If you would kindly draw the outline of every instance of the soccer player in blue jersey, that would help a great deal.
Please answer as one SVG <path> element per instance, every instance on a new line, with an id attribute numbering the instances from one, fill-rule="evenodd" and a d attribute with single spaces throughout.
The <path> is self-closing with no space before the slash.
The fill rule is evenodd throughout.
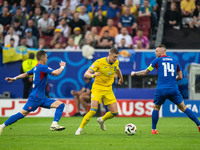
<path id="1" fill-rule="evenodd" d="M 36 55 L 38 62 L 38 64 L 31 70 L 25 73 L 19 75 L 13 78 L 9 77 L 5 78 L 9 83 L 13 82 L 18 79 L 24 78 L 30 75 L 33 75 L 33 81 L 32 90 L 28 98 L 28 100 L 21 111 L 14 115 L 13 115 L 6 120 L 1 126 L 0 124 L 0 135 L 5 127 L 14 123 L 20 119 L 24 118 L 27 115 L 32 111 L 36 110 L 39 106 L 50 109 L 51 108 L 56 108 L 54 119 L 52 125 L 51 124 L 50 130 L 55 131 L 60 131 L 65 129 L 66 128 L 57 124 L 61 117 L 63 113 L 64 106 L 66 106 L 62 102 L 52 99 L 46 98 L 45 93 L 45 89 L 47 81 L 47 74 L 51 74 L 52 75 L 57 76 L 62 72 L 65 67 L 66 63 L 61 61 L 60 64 L 60 68 L 59 68 L 55 70 L 52 69 L 46 65 L 47 61 L 47 55 L 45 51 L 41 50 L 39 51 L 38 51 Z"/>
<path id="2" fill-rule="evenodd" d="M 159 112 L 161 105 L 166 101 L 164 100 L 168 99 L 177 105 L 180 110 L 186 114 L 189 118 L 195 122 L 198 127 L 199 133 L 200 131 L 200 123 L 195 113 L 185 106 L 182 96 L 178 88 L 177 81 L 182 79 L 182 71 L 178 61 L 172 57 L 166 55 L 166 46 L 162 45 L 156 48 L 155 54 L 157 58 L 153 60 L 149 67 L 145 70 L 144 70 L 137 72 L 132 71 L 130 76 L 141 76 L 146 75 L 155 68 L 157 69 L 158 73 L 158 77 L 156 91 L 154 97 L 154 108 L 152 114 L 152 134 L 158 134 L 156 127 L 159 117 Z"/>

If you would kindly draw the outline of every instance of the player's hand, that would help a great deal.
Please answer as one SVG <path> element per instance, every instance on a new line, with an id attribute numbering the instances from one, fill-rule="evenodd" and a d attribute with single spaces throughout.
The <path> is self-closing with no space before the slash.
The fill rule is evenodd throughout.
<path id="1" fill-rule="evenodd" d="M 65 67 L 66 63 L 67 62 L 62 61 L 59 63 L 61 68 L 61 66 Z"/>
<path id="2" fill-rule="evenodd" d="M 16 80 L 13 78 L 7 77 L 4 79 L 10 83 L 14 82 Z"/>
<path id="3" fill-rule="evenodd" d="M 131 76 L 134 76 L 135 74 L 135 72 L 133 70 L 131 73 Z"/>
<path id="4" fill-rule="evenodd" d="M 97 76 L 101 75 L 100 74 L 100 72 L 95 72 L 94 75 L 94 77 Z"/>
<path id="5" fill-rule="evenodd" d="M 119 85 L 122 85 L 123 81 L 123 79 L 121 77 L 118 82 Z"/>

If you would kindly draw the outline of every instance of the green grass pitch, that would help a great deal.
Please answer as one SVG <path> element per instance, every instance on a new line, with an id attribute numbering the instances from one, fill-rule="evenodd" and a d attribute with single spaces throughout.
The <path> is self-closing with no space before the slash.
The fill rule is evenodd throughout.
<path id="1" fill-rule="evenodd" d="M 195 150 L 200 149 L 200 133 L 194 123 L 190 119 L 186 118 L 160 118 L 159 120 L 157 130 L 158 128 L 159 134 L 157 135 L 151 135 L 151 118 L 122 118 L 118 117 L 105 122 L 107 129 L 106 131 L 102 131 L 99 125 L 96 121 L 97 118 L 92 118 L 91 120 L 83 130 L 82 135 L 78 136 L 74 135 L 75 132 L 81 123 L 82 117 L 71 117 L 69 118 L 61 118 L 60 125 L 63 125 L 67 128 L 63 131 L 58 132 L 54 131 L 50 131 L 49 127 L 52 121 L 52 118 L 25 118 L 19 121 L 12 125 L 5 128 L 0 138 L 0 150 L 50 150 L 110 150 L 136 150 L 138 149 L 145 150 Z M 137 132 L 134 136 L 129 136 L 124 133 L 124 126 L 129 123 L 134 123 L 137 127 Z M 8 118 L 0 118 L 0 123 L 4 122 Z"/>

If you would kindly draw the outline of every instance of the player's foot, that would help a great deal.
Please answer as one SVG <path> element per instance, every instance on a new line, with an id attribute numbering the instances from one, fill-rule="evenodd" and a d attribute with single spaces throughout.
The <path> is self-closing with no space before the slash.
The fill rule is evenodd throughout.
<path id="1" fill-rule="evenodd" d="M 99 117 L 97 120 L 97 121 L 100 125 L 102 130 L 105 131 L 106 129 L 106 127 L 103 120 L 102 121 L 102 117 Z"/>
<path id="2" fill-rule="evenodd" d="M 198 126 L 198 130 L 200 133 L 200 126 Z"/>
<path id="3" fill-rule="evenodd" d="M 75 135 L 80 135 L 83 129 L 82 129 L 79 127 L 75 133 Z"/>
<path id="4" fill-rule="evenodd" d="M 51 125 L 50 130 L 53 131 L 61 131 L 65 129 L 65 127 L 63 126 L 55 125 Z"/>
<path id="5" fill-rule="evenodd" d="M 0 124 L 0 137 L 3 131 L 3 126 L 2 128 Z"/>
<path id="6" fill-rule="evenodd" d="M 158 129 L 152 129 L 152 134 L 159 134 L 157 130 Z"/>

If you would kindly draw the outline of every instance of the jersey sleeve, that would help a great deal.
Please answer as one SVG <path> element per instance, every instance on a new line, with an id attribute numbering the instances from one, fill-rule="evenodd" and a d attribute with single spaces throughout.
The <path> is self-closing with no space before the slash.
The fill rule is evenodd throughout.
<path id="1" fill-rule="evenodd" d="M 182 69 L 180 64 L 177 60 L 177 72 L 182 71 Z"/>
<path id="2" fill-rule="evenodd" d="M 156 66 L 158 61 L 157 57 L 156 59 L 154 59 L 147 69 L 150 71 L 152 71 Z"/>
<path id="3" fill-rule="evenodd" d="M 53 69 L 45 65 L 44 64 L 41 68 L 41 71 L 45 73 L 50 74 L 53 72 L 51 71 L 55 71 Z"/>
<path id="4" fill-rule="evenodd" d="M 101 63 L 97 60 L 88 68 L 94 72 L 96 72 L 97 71 L 99 67 L 99 63 Z"/>
<path id="5" fill-rule="evenodd" d="M 28 76 L 29 75 L 33 75 L 33 69 L 36 67 L 32 68 L 31 70 L 27 71 Z"/>

